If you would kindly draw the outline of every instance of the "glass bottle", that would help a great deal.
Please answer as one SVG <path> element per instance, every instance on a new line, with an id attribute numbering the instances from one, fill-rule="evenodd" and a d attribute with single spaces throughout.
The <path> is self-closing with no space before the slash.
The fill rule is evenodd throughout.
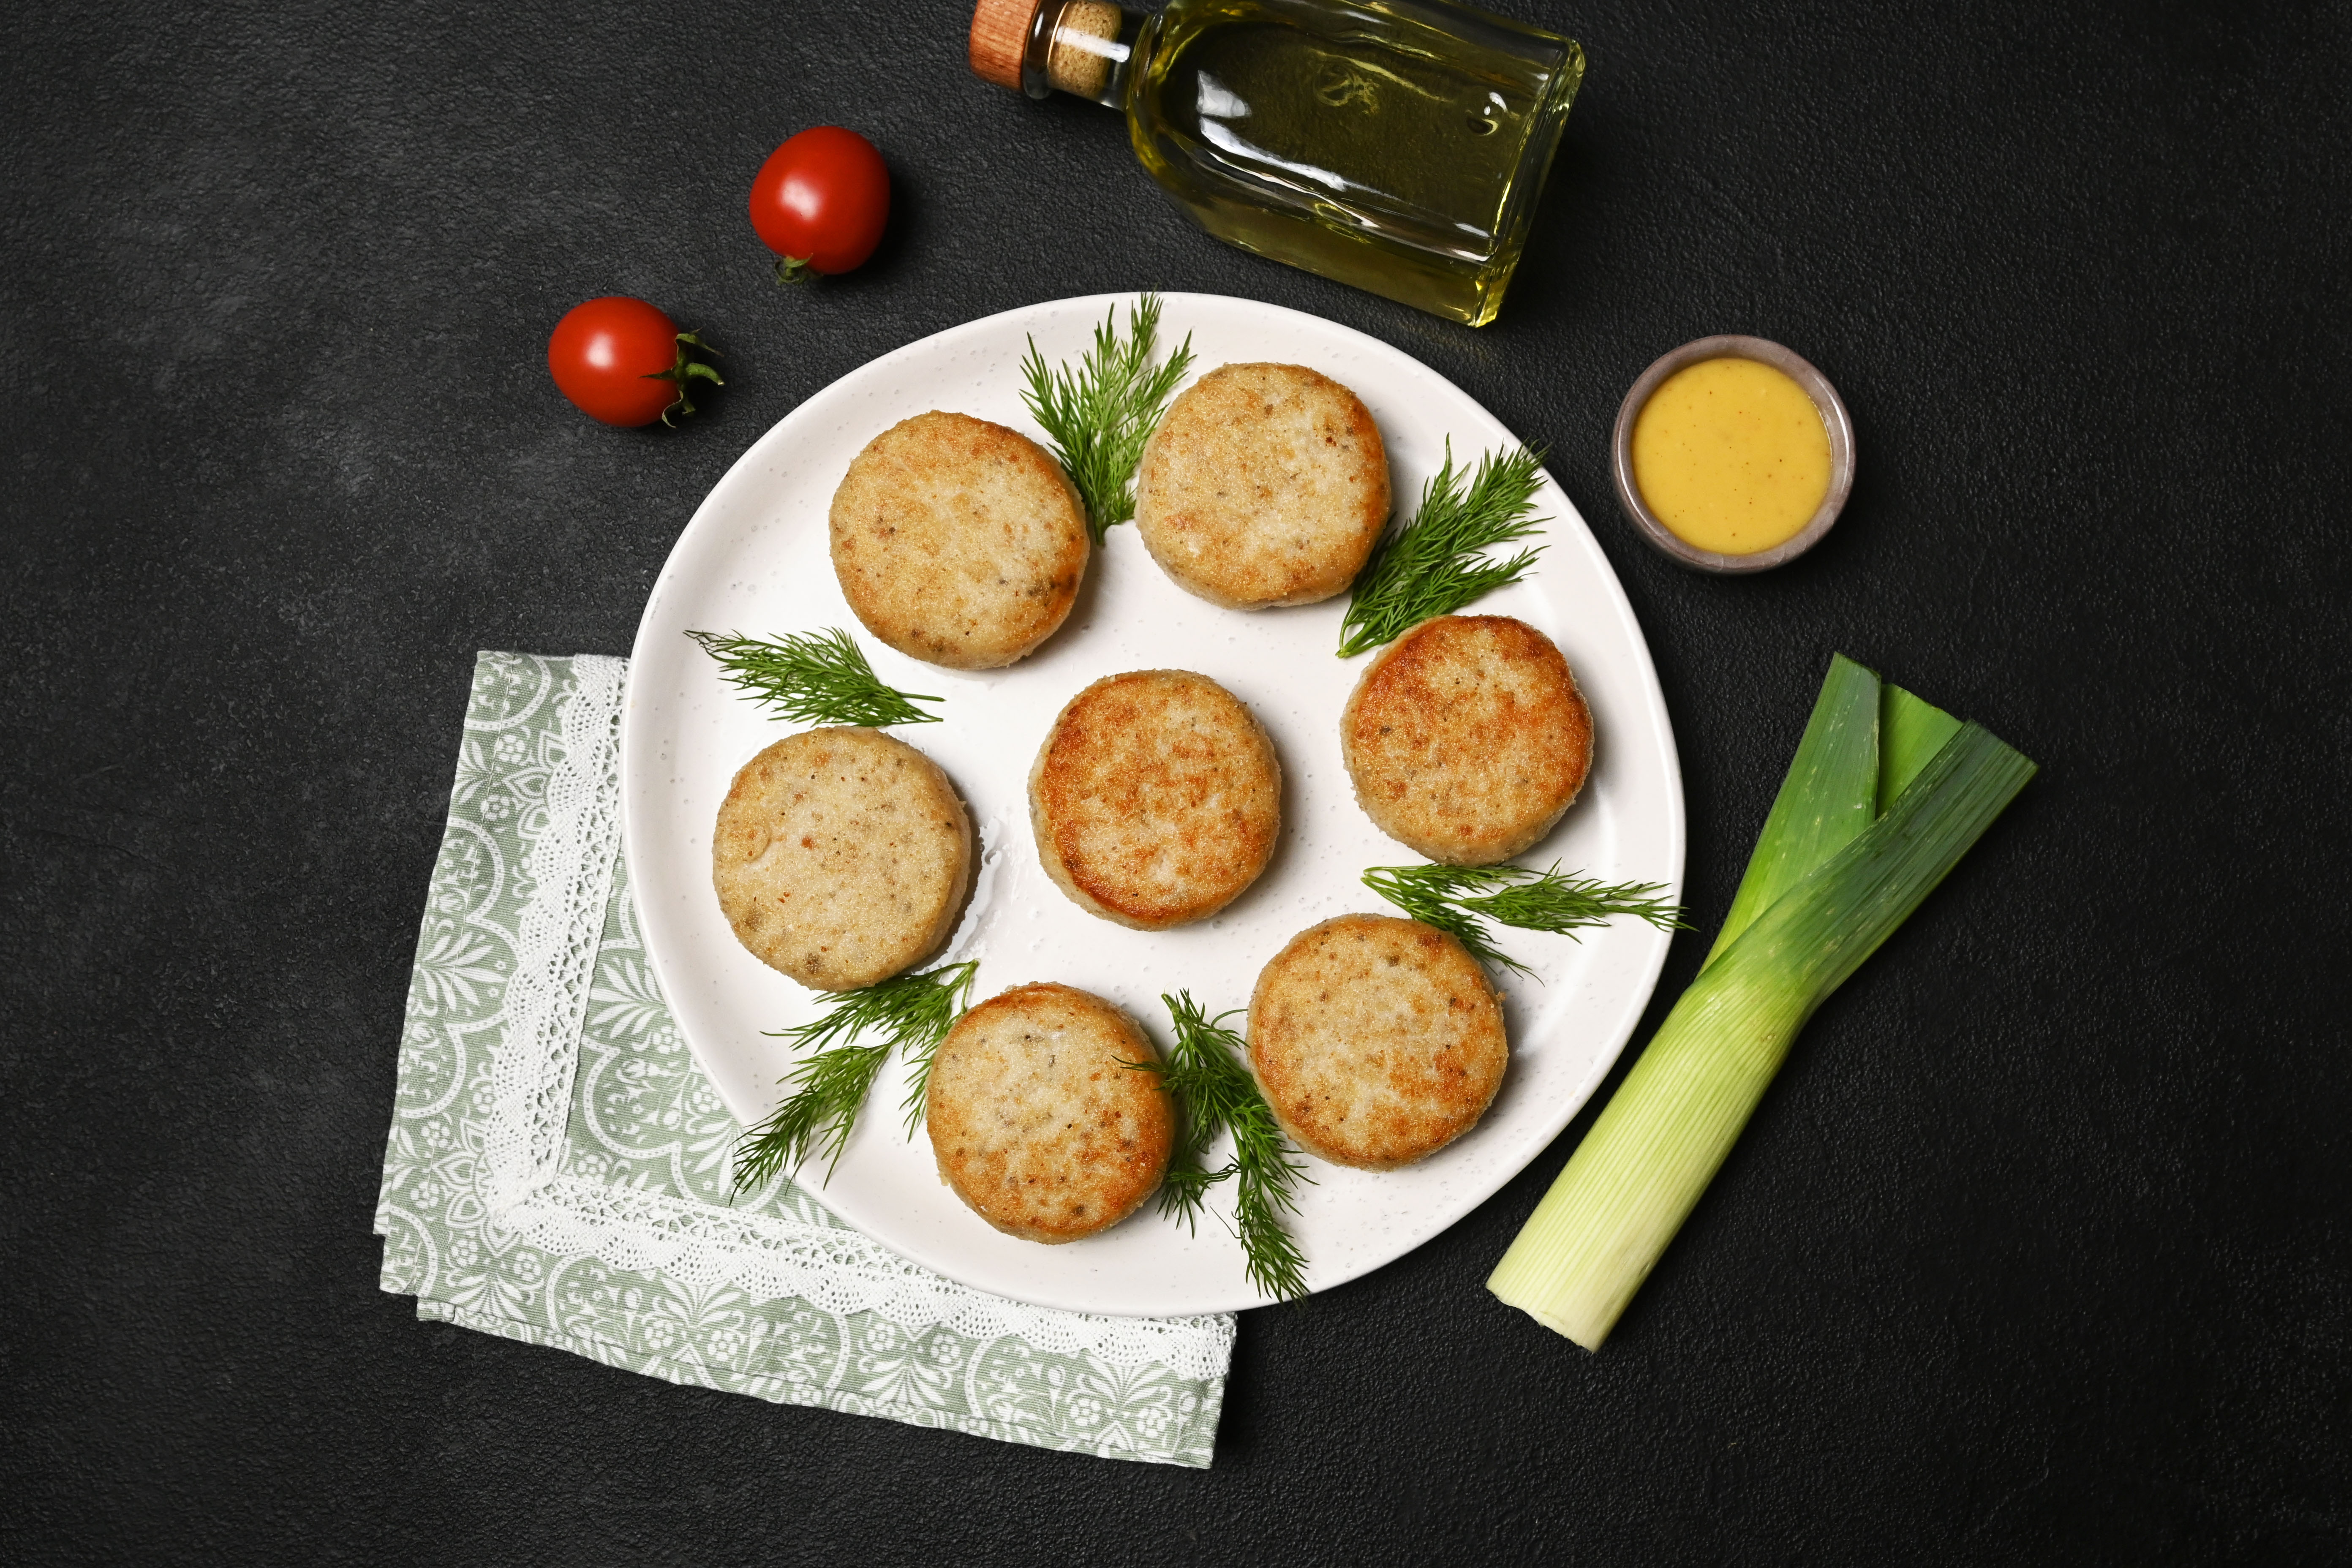
<path id="1" fill-rule="evenodd" d="M 970 37 L 971 65 L 983 78 L 1040 100 L 1058 89 L 1122 110 L 1142 164 L 1206 230 L 1241 247 L 1476 327 L 1494 320 L 1523 247 L 1538 197 L 1584 70 L 1583 52 L 1574 40 L 1440 0 L 1174 0 L 1155 16 L 1125 11 L 1109 0 L 980 0 Z"/>

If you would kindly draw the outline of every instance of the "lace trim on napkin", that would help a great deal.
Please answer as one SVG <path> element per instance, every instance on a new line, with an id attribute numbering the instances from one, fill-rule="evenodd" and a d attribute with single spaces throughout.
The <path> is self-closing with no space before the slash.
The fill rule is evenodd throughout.
<path id="1" fill-rule="evenodd" d="M 939 1327 L 975 1337 L 1014 1335 L 1045 1353 L 1086 1352 L 1125 1370 L 1158 1364 L 1187 1378 L 1222 1378 L 1230 1358 L 1234 1321 L 1227 1315 L 1146 1321 L 1075 1313 L 1003 1300 L 930 1274 L 855 1231 L 735 1211 L 630 1187 L 608 1186 L 563 1173 L 564 1137 L 604 909 L 611 895 L 618 837 L 618 729 L 626 661 L 583 655 L 572 661 L 576 688 L 560 714 L 560 747 L 545 791 L 546 819 L 524 866 L 535 889 L 517 931 L 515 968 L 508 991 L 508 1026 L 493 1050 L 491 1109 L 482 1144 L 490 1225 L 557 1257 L 592 1255 L 614 1268 L 657 1271 L 690 1285 L 730 1285 L 766 1299 L 800 1297 L 830 1312 L 870 1311 L 909 1331 Z"/>

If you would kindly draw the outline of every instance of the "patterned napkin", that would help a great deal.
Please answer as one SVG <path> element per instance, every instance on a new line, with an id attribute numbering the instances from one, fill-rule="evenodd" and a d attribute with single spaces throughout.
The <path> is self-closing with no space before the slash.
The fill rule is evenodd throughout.
<path id="1" fill-rule="evenodd" d="M 618 841 L 617 731 L 626 661 L 480 654 L 444 836 L 414 967 L 375 1230 L 385 1240 L 382 1289 L 416 1296 L 418 1315 L 562 1349 L 667 1380 L 1109 1458 L 1208 1466 L 1234 1331 L 1231 1315 L 1140 1321 L 1056 1311 L 994 1298 L 924 1271 L 851 1229 L 790 1182 L 730 1205 L 730 1154 L 738 1126 L 691 1059 L 646 963 Z"/>

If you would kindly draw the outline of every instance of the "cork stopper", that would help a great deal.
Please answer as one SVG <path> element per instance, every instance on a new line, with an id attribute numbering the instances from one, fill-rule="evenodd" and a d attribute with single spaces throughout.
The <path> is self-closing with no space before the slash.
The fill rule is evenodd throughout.
<path id="1" fill-rule="evenodd" d="M 1066 0 L 1055 23 L 1047 60 L 1048 79 L 1053 89 L 1092 100 L 1101 100 L 1113 63 L 1105 46 L 1116 43 L 1124 18 L 1120 7 L 1108 0 Z"/>
<path id="2" fill-rule="evenodd" d="M 969 62 L 973 71 L 986 81 L 1017 91 L 1023 89 L 1022 71 L 1029 38 L 1039 8 L 1054 0 L 979 0 L 973 16 L 969 40 Z"/>
<path id="3" fill-rule="evenodd" d="M 1111 0 L 978 0 L 970 33 L 969 61 L 976 75 L 997 85 L 1043 97 L 1047 88 L 1101 101 L 1116 60 L 1126 58 L 1117 40 L 1126 19 L 1119 6 Z M 1040 10 L 1051 8 L 1042 83 L 1028 79 L 1032 41 L 1038 29 Z"/>

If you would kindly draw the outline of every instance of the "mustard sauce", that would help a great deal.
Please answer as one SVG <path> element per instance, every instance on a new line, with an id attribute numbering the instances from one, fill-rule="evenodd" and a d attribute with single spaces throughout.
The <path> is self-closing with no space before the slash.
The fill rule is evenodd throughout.
<path id="1" fill-rule="evenodd" d="M 1828 494 L 1832 464 L 1829 434 L 1819 409 L 1800 384 L 1783 372 L 1756 361 L 1728 356 L 1687 365 L 1657 386 L 1636 418 L 1631 446 L 1634 480 L 1643 501 L 1667 529 L 1694 547 L 1727 555 L 1750 554 L 1782 544 L 1803 530 Z"/>

